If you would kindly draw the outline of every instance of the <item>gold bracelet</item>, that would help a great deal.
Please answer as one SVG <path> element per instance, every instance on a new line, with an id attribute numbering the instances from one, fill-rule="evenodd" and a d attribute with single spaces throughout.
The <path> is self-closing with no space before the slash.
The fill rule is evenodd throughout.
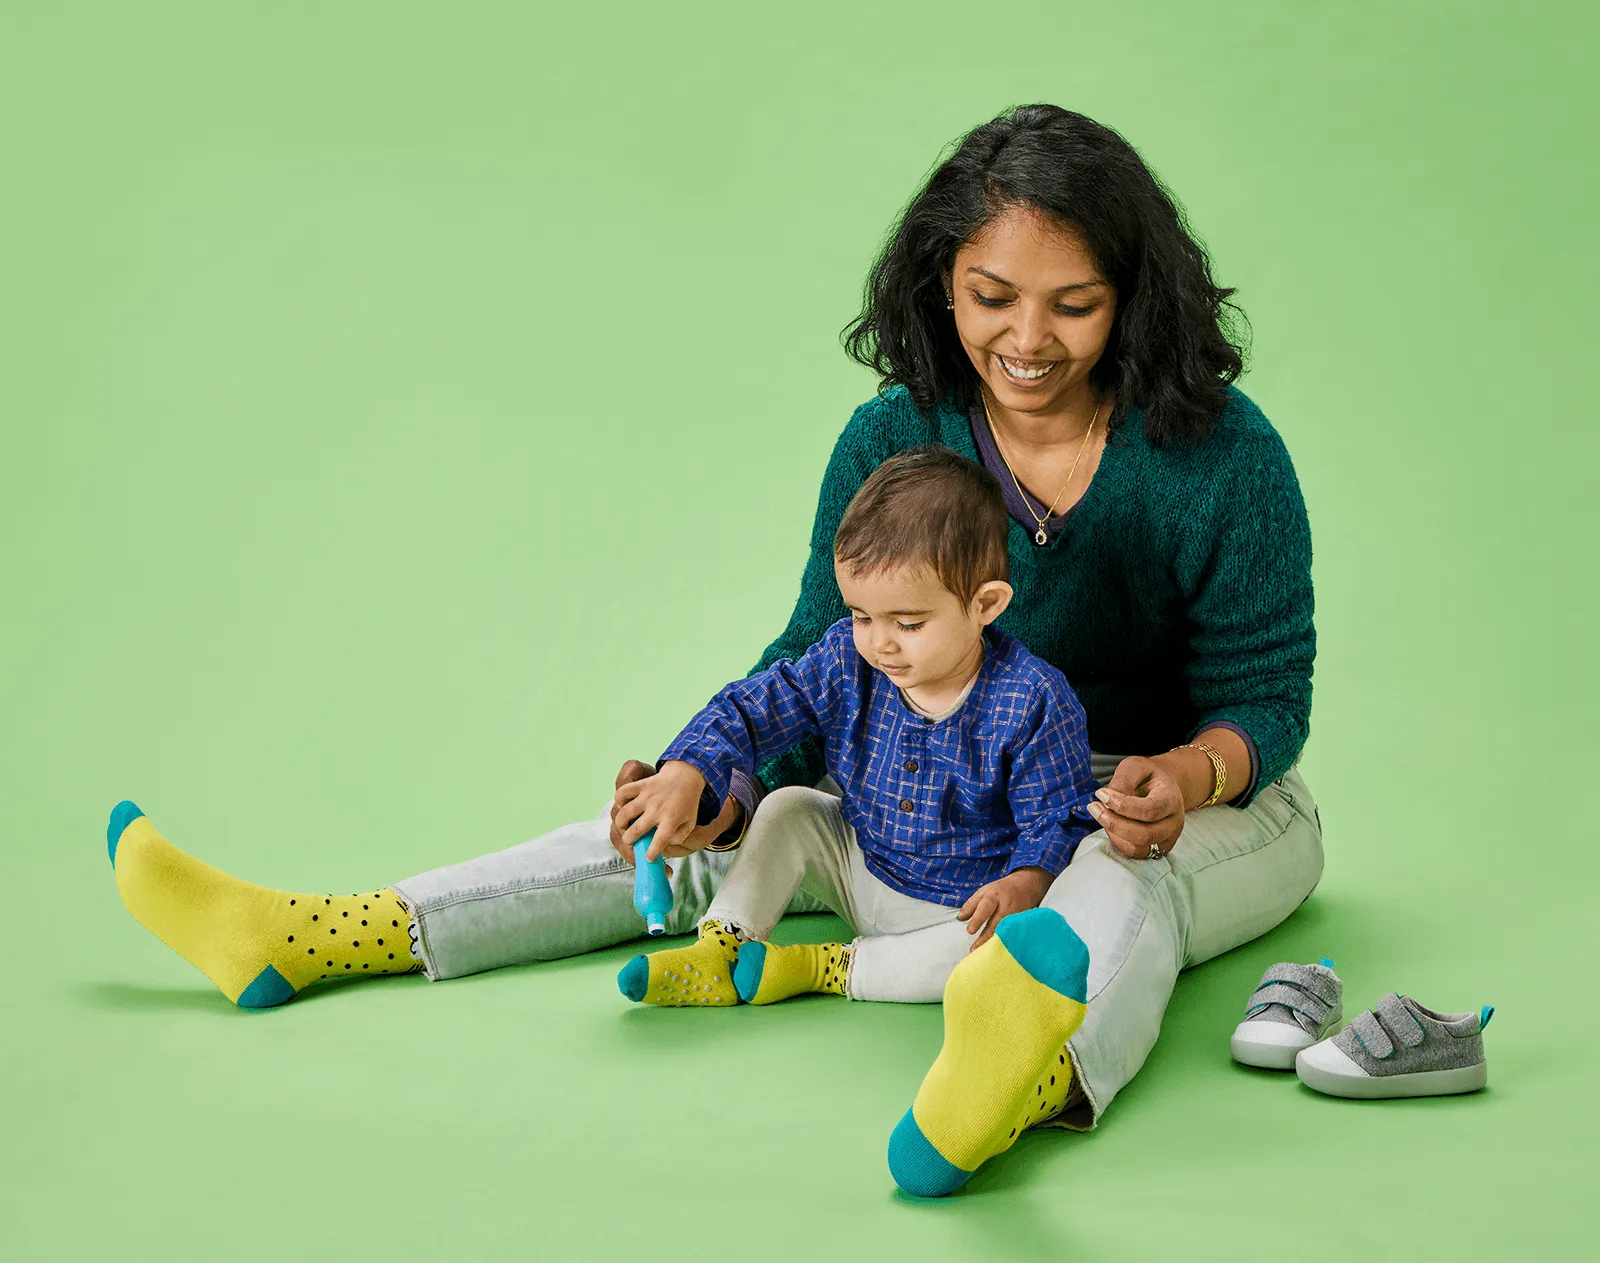
<path id="1" fill-rule="evenodd" d="M 1178 749 L 1197 749 L 1204 753 L 1212 764 L 1214 779 L 1213 789 L 1210 795 L 1196 810 L 1216 804 L 1221 798 L 1226 787 L 1227 775 L 1227 767 L 1224 759 L 1214 748 L 1203 742 L 1183 744 Z"/>
<path id="2" fill-rule="evenodd" d="M 727 836 L 727 830 L 720 836 L 716 842 L 707 844 L 703 849 L 713 852 L 725 852 L 733 850 L 739 847 L 748 828 L 751 813 L 744 811 L 741 803 L 741 822 L 736 836 L 729 842 L 723 842 L 722 838 Z"/>

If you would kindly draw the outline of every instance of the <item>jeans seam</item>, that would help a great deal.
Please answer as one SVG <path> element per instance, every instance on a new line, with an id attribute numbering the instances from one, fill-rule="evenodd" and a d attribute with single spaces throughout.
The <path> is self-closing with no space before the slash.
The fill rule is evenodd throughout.
<path id="1" fill-rule="evenodd" d="M 555 880 L 532 880 L 512 882 L 501 886 L 482 888 L 449 896 L 423 909 L 420 901 L 416 901 L 418 917 L 469 903 L 479 902 L 531 891 L 557 889 L 596 877 L 608 875 L 632 867 L 619 857 L 608 864 Z"/>

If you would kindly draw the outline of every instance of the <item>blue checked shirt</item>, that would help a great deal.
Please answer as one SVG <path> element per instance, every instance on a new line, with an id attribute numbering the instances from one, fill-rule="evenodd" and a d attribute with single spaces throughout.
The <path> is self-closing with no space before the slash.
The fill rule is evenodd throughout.
<path id="1" fill-rule="evenodd" d="M 1097 827 L 1086 810 L 1094 792 L 1084 712 L 1063 675 L 998 628 L 986 628 L 984 661 L 967 699 L 953 715 L 935 722 L 911 710 L 892 681 L 857 654 L 848 617 L 835 624 L 797 660 L 784 659 L 721 690 L 661 756 L 693 765 L 707 780 L 701 815 L 716 813 L 736 768 L 753 777 L 757 764 L 816 734 L 824 740 L 826 767 L 843 789 L 842 808 L 873 875 L 905 895 L 947 906 L 961 905 L 976 889 L 1020 867 L 1039 866 L 1054 874 L 1065 867 L 1081 838 Z"/>

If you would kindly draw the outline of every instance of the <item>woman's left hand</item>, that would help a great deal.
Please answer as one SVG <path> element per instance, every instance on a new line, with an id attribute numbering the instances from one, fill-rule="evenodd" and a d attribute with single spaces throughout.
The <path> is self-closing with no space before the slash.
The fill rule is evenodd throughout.
<path id="1" fill-rule="evenodd" d="M 1088 810 L 1120 853 L 1131 859 L 1153 859 L 1152 845 L 1164 856 L 1177 842 L 1185 822 L 1184 792 L 1174 771 L 1156 758 L 1133 756 L 1120 761 L 1110 783 L 1096 793 L 1097 800 Z"/>

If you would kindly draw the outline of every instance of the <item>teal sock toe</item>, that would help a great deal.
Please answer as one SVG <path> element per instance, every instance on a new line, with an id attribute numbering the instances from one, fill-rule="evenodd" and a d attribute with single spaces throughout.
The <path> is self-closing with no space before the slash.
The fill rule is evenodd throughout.
<path id="1" fill-rule="evenodd" d="M 278 1006 L 293 998 L 297 994 L 295 990 L 273 966 L 269 965 L 246 987 L 235 1003 L 242 1008 L 261 1009 Z"/>
<path id="2" fill-rule="evenodd" d="M 132 821 L 143 816 L 143 812 L 131 801 L 124 800 L 116 805 L 112 810 L 107 830 L 107 844 L 109 857 L 114 867 L 117 847 L 122 833 Z"/>
<path id="3" fill-rule="evenodd" d="M 617 979 L 620 991 L 628 999 L 635 1002 L 642 1002 L 647 991 L 649 976 L 648 956 L 642 954 L 634 957 L 620 970 Z"/>
<path id="4" fill-rule="evenodd" d="M 766 945 L 758 941 L 748 941 L 741 944 L 733 973 L 733 979 L 737 993 L 745 1003 L 752 1002 L 760 986 L 765 964 Z"/>
<path id="5" fill-rule="evenodd" d="M 1035 908 L 1003 918 L 994 932 L 1015 960 L 1037 981 L 1080 1003 L 1086 1003 L 1089 952 L 1082 940 L 1060 914 L 1049 908 Z"/>
<path id="6" fill-rule="evenodd" d="M 888 1160 L 891 1173 L 898 1186 L 907 1193 L 921 1197 L 939 1197 L 948 1195 L 965 1184 L 972 1174 L 952 1164 L 928 1141 L 914 1117 L 912 1109 L 908 1109 L 891 1134 L 888 1149 Z"/>

